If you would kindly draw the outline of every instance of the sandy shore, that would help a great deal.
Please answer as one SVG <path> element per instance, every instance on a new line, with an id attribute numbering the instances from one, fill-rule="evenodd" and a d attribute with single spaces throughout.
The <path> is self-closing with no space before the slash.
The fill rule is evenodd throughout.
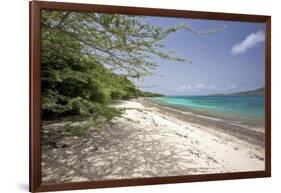
<path id="1" fill-rule="evenodd" d="M 252 126 L 235 123 L 232 121 L 225 120 L 214 117 L 202 115 L 197 113 L 189 112 L 173 108 L 155 103 L 148 99 L 141 98 L 136 100 L 145 106 L 149 108 L 154 106 L 154 111 L 156 111 L 166 115 L 169 117 L 173 117 L 177 119 L 181 120 L 189 124 L 191 123 L 196 124 L 201 128 L 206 128 L 209 132 L 211 128 L 221 132 L 231 135 L 255 144 L 262 146 L 264 146 L 264 128 L 254 127 Z"/>
<path id="2" fill-rule="evenodd" d="M 106 128 L 98 132 L 93 128 L 88 131 L 87 135 L 82 138 L 76 137 L 64 136 L 62 129 L 66 122 L 54 123 L 46 123 L 43 127 L 43 139 L 49 140 L 49 143 L 43 144 L 42 155 L 42 183 L 85 181 L 148 177 L 185 175 L 253 171 L 265 170 L 264 156 L 263 133 L 252 131 L 243 131 L 243 128 L 231 128 L 228 132 L 226 126 L 213 120 L 205 120 L 202 117 L 192 118 L 192 115 L 180 115 L 167 108 L 151 104 L 149 102 L 141 100 L 132 100 L 130 101 L 117 101 L 112 105 L 117 108 L 126 108 L 125 112 L 122 118 L 118 118 L 113 127 Z M 56 142 L 55 149 L 51 142 L 51 136 L 55 136 L 53 132 L 60 132 L 60 137 L 55 138 Z M 82 123 L 71 123 L 74 124 L 84 124 Z"/>

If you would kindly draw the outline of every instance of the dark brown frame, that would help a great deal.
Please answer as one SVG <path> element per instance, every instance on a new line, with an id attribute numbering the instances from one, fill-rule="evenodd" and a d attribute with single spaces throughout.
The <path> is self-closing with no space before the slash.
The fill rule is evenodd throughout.
<path id="1" fill-rule="evenodd" d="M 33 1 L 29 2 L 30 12 L 30 148 L 30 178 L 29 189 L 31 192 L 68 190 L 111 187 L 161 184 L 219 180 L 250 178 L 271 177 L 271 17 L 262 15 L 253 15 L 239 14 L 206 12 L 175 10 L 165 9 L 143 8 L 116 6 L 111 6 L 87 4 L 48 2 Z M 40 64 L 41 40 L 40 33 L 41 29 L 40 16 L 41 9 L 58 10 L 83 11 L 88 11 L 108 13 L 113 13 L 139 15 L 154 16 L 163 16 L 187 18 L 224 20 L 233 21 L 266 23 L 265 62 L 265 108 L 266 112 L 265 117 L 265 171 L 242 172 L 230 173 L 197 175 L 165 177 L 145 178 L 118 180 L 111 180 L 90 182 L 79 182 L 56 184 L 41 184 L 41 118 L 40 114 L 41 110 L 40 95 Z"/>

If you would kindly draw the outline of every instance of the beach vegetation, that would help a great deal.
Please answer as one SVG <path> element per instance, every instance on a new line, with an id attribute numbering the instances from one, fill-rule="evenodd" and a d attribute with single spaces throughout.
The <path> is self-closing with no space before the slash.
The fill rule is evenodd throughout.
<path id="1" fill-rule="evenodd" d="M 185 25 L 179 25 L 164 29 L 150 24 L 146 22 L 144 17 L 132 16 L 116 14 L 105 14 L 81 12 L 61 11 L 53 11 L 43 10 L 41 16 L 42 29 L 41 34 L 42 47 L 41 52 L 41 88 L 42 120 L 48 120 L 61 117 L 74 116 L 89 117 L 92 126 L 99 127 L 105 123 L 111 123 L 115 117 L 121 116 L 122 110 L 110 107 L 112 100 L 122 99 L 127 100 L 132 98 L 162 96 L 159 94 L 143 92 L 134 84 L 132 80 L 141 78 L 150 74 L 157 67 L 157 63 L 152 58 L 157 57 L 169 60 L 183 62 L 185 59 L 172 55 L 161 50 L 165 45 L 160 42 L 170 34 L 186 27 Z M 66 129 L 69 133 L 73 133 L 79 135 L 87 129 L 70 127 Z"/>

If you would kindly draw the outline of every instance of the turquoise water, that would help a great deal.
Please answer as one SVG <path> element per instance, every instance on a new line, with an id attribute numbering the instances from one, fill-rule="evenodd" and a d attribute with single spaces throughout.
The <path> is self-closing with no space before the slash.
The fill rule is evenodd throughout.
<path id="1" fill-rule="evenodd" d="M 264 108 L 264 96 L 167 96 L 165 97 L 156 97 L 149 99 L 154 102 L 165 105 L 182 110 L 189 111 L 199 114 L 213 117 L 231 121 L 238 123 L 255 126 L 264 127 L 264 119 L 265 115 Z"/>

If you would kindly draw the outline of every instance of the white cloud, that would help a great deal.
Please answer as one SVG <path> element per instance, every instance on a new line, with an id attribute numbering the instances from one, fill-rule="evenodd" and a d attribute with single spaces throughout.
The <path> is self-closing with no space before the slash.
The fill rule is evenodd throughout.
<path id="1" fill-rule="evenodd" d="M 249 34 L 243 41 L 236 44 L 232 47 L 231 52 L 233 55 L 237 55 L 245 52 L 249 49 L 254 47 L 258 44 L 264 42 L 265 38 L 265 35 L 263 31 L 261 29 L 260 31 L 253 33 Z"/>
<path id="2" fill-rule="evenodd" d="M 190 85 L 188 85 L 187 88 L 187 90 L 192 90 L 193 87 Z"/>
<path id="3" fill-rule="evenodd" d="M 193 91 L 211 90 L 215 91 L 219 89 L 217 85 L 210 85 L 203 83 L 198 83 L 194 85 L 189 84 L 185 84 L 177 86 L 176 88 L 176 92 L 180 92 Z"/>
<path id="4" fill-rule="evenodd" d="M 214 91 L 218 90 L 218 89 L 217 85 L 209 85 L 208 88 L 210 90 L 216 90 Z"/>
<path id="5" fill-rule="evenodd" d="M 192 90 L 193 86 L 192 88 L 192 85 L 187 85 L 183 84 L 185 85 L 181 85 L 176 88 L 176 91 L 179 92 L 183 92 Z"/>
<path id="6" fill-rule="evenodd" d="M 237 85 L 233 83 L 231 84 L 229 84 L 228 87 L 230 89 L 236 89 L 237 87 Z"/>
<path id="7" fill-rule="evenodd" d="M 180 90 L 184 91 L 186 89 L 186 85 L 183 85 L 179 87 L 179 91 Z"/>
<path id="8" fill-rule="evenodd" d="M 176 87 L 175 92 L 183 94 L 214 94 L 219 93 L 232 92 L 238 88 L 239 88 L 237 84 L 233 83 L 227 83 L 222 85 L 210 84 L 204 83 L 200 82 L 202 83 L 188 84 L 182 84 Z"/>
<path id="9" fill-rule="evenodd" d="M 205 87 L 205 84 L 204 83 L 200 83 L 195 86 L 200 89 Z"/>

